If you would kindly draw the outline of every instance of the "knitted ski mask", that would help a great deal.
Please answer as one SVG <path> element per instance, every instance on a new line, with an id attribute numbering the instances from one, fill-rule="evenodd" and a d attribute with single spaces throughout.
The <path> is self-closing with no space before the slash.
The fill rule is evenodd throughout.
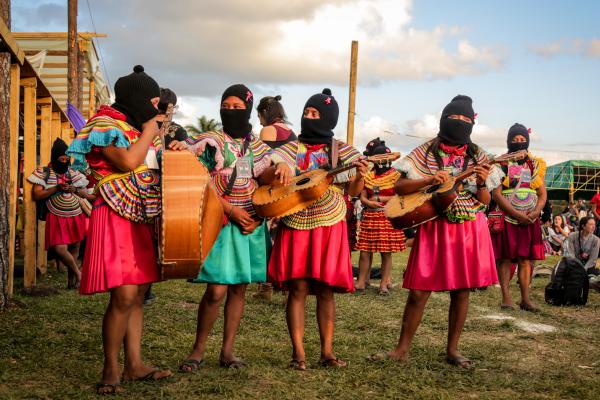
<path id="1" fill-rule="evenodd" d="M 221 99 L 221 104 L 226 99 L 231 96 L 237 97 L 244 102 L 246 109 L 227 109 L 221 108 L 220 111 L 221 120 L 224 132 L 233 138 L 239 139 L 248 136 L 252 130 L 252 126 L 249 122 L 252 110 L 253 102 L 253 94 L 244 84 L 236 84 L 227 88 L 224 92 Z"/>
<path id="2" fill-rule="evenodd" d="M 313 107 L 319 111 L 320 119 L 310 119 L 302 116 L 301 123 L 301 133 L 299 136 L 299 141 L 309 144 L 330 144 L 334 135 L 333 130 L 337 124 L 339 113 L 338 103 L 333 96 L 330 89 L 325 88 L 321 94 L 316 94 L 310 97 L 306 103 L 303 110 L 309 107 Z"/>
<path id="3" fill-rule="evenodd" d="M 381 141 L 380 138 L 377 138 L 368 143 L 365 151 L 362 153 L 366 156 L 372 156 L 380 154 L 386 154 L 391 153 L 391 150 L 385 145 L 385 141 Z M 391 164 L 387 163 L 381 164 L 375 163 L 375 171 L 376 175 L 380 175 L 386 172 L 391 168 Z"/>
<path id="4" fill-rule="evenodd" d="M 447 118 L 451 115 L 461 115 L 470 119 L 474 122 L 475 114 L 472 105 L 472 100 L 470 97 L 462 95 L 458 95 L 443 109 L 440 121 L 440 129 L 438 135 L 445 143 L 452 145 L 462 145 L 471 143 L 470 135 L 471 135 L 473 127 L 473 123 L 469 123 L 458 119 L 453 119 Z"/>
<path id="5" fill-rule="evenodd" d="M 131 74 L 119 78 L 115 84 L 115 102 L 112 107 L 123 113 L 127 118 L 127 122 L 140 132 L 142 129 L 142 124 L 156 116 L 158 111 L 151 102 L 152 98 L 160 97 L 160 89 L 158 83 L 152 78 L 144 72 L 144 68 L 140 65 L 136 65 Z"/>
<path id="6" fill-rule="evenodd" d="M 51 151 L 51 164 L 52 168 L 57 174 L 61 175 L 67 172 L 68 168 L 70 164 L 70 161 L 64 162 L 59 161 L 60 157 L 65 155 L 68 148 L 67 144 L 60 138 L 57 138 L 53 144 Z"/>
<path id="7" fill-rule="evenodd" d="M 507 140 L 507 147 L 509 152 L 515 152 L 521 150 L 528 150 L 530 142 L 530 133 L 528 128 L 523 125 L 519 123 L 515 123 L 508 131 Z M 524 136 L 527 142 L 512 143 L 513 139 L 519 135 Z"/>

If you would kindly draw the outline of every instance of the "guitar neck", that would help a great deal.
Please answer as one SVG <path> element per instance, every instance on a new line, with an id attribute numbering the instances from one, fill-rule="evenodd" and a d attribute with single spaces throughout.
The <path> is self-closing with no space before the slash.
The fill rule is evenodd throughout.
<path id="1" fill-rule="evenodd" d="M 390 153 L 380 156 L 372 156 L 365 159 L 367 161 L 371 163 L 391 162 L 400 157 L 400 153 Z M 344 166 L 338 167 L 328 172 L 328 176 L 334 176 L 349 170 L 356 167 L 355 165 L 352 164 Z"/>
<path id="2" fill-rule="evenodd" d="M 475 173 L 475 166 L 474 166 L 467 169 L 454 177 L 456 181 L 461 181 L 467 178 Z M 479 166 L 490 166 L 502 162 L 502 160 L 490 160 L 490 161 L 480 164 L 476 165 Z"/>

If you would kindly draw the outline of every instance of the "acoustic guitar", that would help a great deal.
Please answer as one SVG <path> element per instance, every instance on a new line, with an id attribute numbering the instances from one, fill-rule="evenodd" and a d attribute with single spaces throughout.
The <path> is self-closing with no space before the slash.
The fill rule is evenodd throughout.
<path id="1" fill-rule="evenodd" d="M 331 170 L 317 169 L 306 172 L 293 178 L 289 185 L 283 185 L 278 182 L 272 184 L 259 187 L 255 192 L 253 196 L 253 204 L 257 214 L 261 217 L 266 218 L 280 218 L 294 214 L 309 207 L 322 197 L 333 181 L 336 175 L 356 167 L 353 165 L 346 165 Z M 400 152 L 371 156 L 366 158 L 367 161 L 381 165 L 390 163 L 400 157 Z"/>
<path id="2" fill-rule="evenodd" d="M 458 197 L 458 189 L 464 180 L 475 173 L 474 167 L 470 167 L 463 172 L 451 178 L 443 184 L 428 185 L 413 193 L 405 195 L 395 195 L 389 200 L 384 209 L 386 217 L 389 218 L 395 229 L 403 229 L 412 228 L 442 216 Z M 527 157 L 527 151 L 523 150 L 499 156 L 479 165 L 491 165 L 511 161 L 521 160 Z"/>
<path id="3" fill-rule="evenodd" d="M 197 277 L 206 258 L 218 236 L 222 227 L 224 213 L 221 202 L 212 184 L 211 177 L 206 167 L 191 153 L 187 151 L 176 151 L 164 150 L 162 154 L 162 174 L 161 178 L 162 212 L 158 228 L 158 249 L 160 270 L 162 279 L 192 279 Z M 161 128 L 161 139 L 168 128 L 173 107 L 169 105 L 167 112 L 167 119 Z"/>

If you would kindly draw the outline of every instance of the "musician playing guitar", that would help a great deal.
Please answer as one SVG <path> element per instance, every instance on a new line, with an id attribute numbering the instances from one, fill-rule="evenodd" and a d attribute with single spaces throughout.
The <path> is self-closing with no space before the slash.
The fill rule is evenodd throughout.
<path id="1" fill-rule="evenodd" d="M 194 372 L 203 365 L 207 339 L 218 316 L 220 304 L 227 297 L 224 312 L 225 319 L 223 339 L 220 356 L 220 366 L 239 369 L 247 364 L 233 354 L 234 342 L 243 312 L 247 285 L 254 282 L 265 282 L 267 261 L 271 243 L 266 223 L 255 214 L 252 204 L 252 196 L 258 185 L 257 180 L 271 165 L 268 146 L 252 135 L 252 127 L 249 122 L 253 103 L 253 94 L 245 85 L 237 84 L 226 89 L 222 96 L 220 113 L 223 131 L 207 132 L 190 137 L 185 143 L 173 141 L 169 147 L 174 150 L 188 149 L 204 164 L 211 174 L 213 185 L 221 199 L 226 219 L 224 226 L 206 259 L 199 275 L 193 282 L 208 284 L 199 306 L 196 339 L 192 351 L 180 367 L 180 372 Z"/>
<path id="2" fill-rule="evenodd" d="M 317 295 L 317 316 L 321 341 L 321 365 L 331 367 L 343 367 L 347 364 L 333 354 L 333 338 L 335 315 L 334 292 L 352 292 L 354 288 L 345 218 L 346 210 L 341 188 L 332 184 L 316 203 L 294 214 L 282 217 L 268 267 L 269 280 L 275 285 L 289 290 L 286 313 L 293 349 L 290 367 L 299 370 L 307 369 L 303 344 L 305 303 L 308 292 Z M 299 139 L 273 150 L 271 158 L 281 172 L 279 179 L 285 183 L 289 178 L 289 174 L 298 175 L 308 171 L 335 165 L 338 157 L 340 164 L 349 165 L 356 163 L 356 168 L 337 177 L 337 183 L 349 182 L 349 192 L 355 196 L 360 193 L 364 185 L 363 177 L 367 169 L 367 163 L 361 160 L 361 154 L 351 146 L 335 141 L 333 130 L 337 123 L 339 112 L 338 104 L 328 88 L 324 91 L 309 98 L 304 108 Z"/>
<path id="3" fill-rule="evenodd" d="M 428 185 L 445 183 L 453 175 L 457 175 L 471 166 L 475 166 L 476 177 L 462 183 L 458 190 L 458 197 L 442 216 L 420 225 L 417 230 L 404 278 L 403 287 L 410 290 L 404 313 L 400 338 L 396 347 L 389 352 L 372 355 L 370 359 L 390 359 L 403 361 L 408 358 L 410 345 L 421 320 L 426 303 L 432 291 L 449 291 L 451 300 L 449 316 L 447 355 L 447 363 L 465 368 L 471 367 L 473 363 L 458 352 L 458 342 L 467 314 L 470 289 L 487 286 L 498 283 L 492 245 L 484 211 L 490 200 L 490 190 L 499 185 L 502 174 L 498 168 L 479 165 L 487 161 L 486 154 L 470 140 L 475 117 L 471 98 L 458 95 L 443 109 L 438 137 L 419 146 L 395 166 L 403 174 L 396 184 L 396 194 L 403 195 L 412 193 Z"/>

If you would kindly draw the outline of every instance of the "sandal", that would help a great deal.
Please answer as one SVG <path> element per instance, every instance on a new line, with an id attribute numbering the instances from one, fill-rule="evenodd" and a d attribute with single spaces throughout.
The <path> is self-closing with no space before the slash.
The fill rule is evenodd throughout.
<path id="1" fill-rule="evenodd" d="M 391 295 L 390 294 L 390 292 L 388 288 L 380 288 L 378 294 L 378 295 L 383 297 Z"/>
<path id="2" fill-rule="evenodd" d="M 500 307 L 503 310 L 515 310 L 515 306 L 511 304 L 501 304 Z"/>
<path id="3" fill-rule="evenodd" d="M 338 358 L 331 358 L 327 359 L 323 359 L 319 361 L 319 365 L 323 367 L 330 367 L 343 368 L 348 366 L 347 362 Z"/>
<path id="4" fill-rule="evenodd" d="M 306 362 L 304 360 L 300 360 L 292 359 L 289 364 L 289 368 L 299 371 L 305 371 L 307 368 Z"/>
<path id="5" fill-rule="evenodd" d="M 118 394 L 124 391 L 122 390 L 120 383 L 115 384 L 111 384 L 99 382 L 95 386 L 97 395 L 109 395 Z M 104 390 L 104 389 L 108 389 L 109 390 Z"/>
<path id="6" fill-rule="evenodd" d="M 179 367 L 179 372 L 186 373 L 193 373 L 195 372 L 202 367 L 205 363 L 204 359 L 199 360 L 191 359 L 186 359 Z"/>
<path id="7" fill-rule="evenodd" d="M 240 359 L 235 359 L 233 360 L 220 360 L 220 366 L 224 368 L 236 369 L 240 369 L 246 367 L 247 367 L 247 363 L 244 360 Z"/>
<path id="8" fill-rule="evenodd" d="M 354 287 L 354 291 L 353 294 L 358 295 L 362 295 L 366 294 L 366 288 L 362 288 Z"/>
<path id="9" fill-rule="evenodd" d="M 519 304 L 520 309 L 526 311 L 534 313 L 536 313 L 540 312 L 540 309 L 532 304 L 528 304 L 520 303 Z"/>
<path id="10" fill-rule="evenodd" d="M 165 379 L 172 376 L 172 372 L 168 370 L 164 370 L 154 369 L 154 370 L 145 375 L 141 377 L 129 377 L 123 374 L 123 380 L 127 382 L 154 381 Z M 161 373 L 165 373 L 166 374 L 160 377 Z"/>
<path id="11" fill-rule="evenodd" d="M 471 369 L 474 365 L 474 361 L 471 360 L 462 356 L 456 357 L 447 356 L 446 358 L 446 362 L 451 365 L 460 367 L 467 370 Z"/>
<path id="12" fill-rule="evenodd" d="M 391 356 L 391 353 L 386 351 L 387 352 L 374 353 L 367 357 L 367 361 L 373 362 L 388 361 L 401 362 L 405 362 L 406 360 L 405 359 L 401 359 L 394 357 Z"/>

